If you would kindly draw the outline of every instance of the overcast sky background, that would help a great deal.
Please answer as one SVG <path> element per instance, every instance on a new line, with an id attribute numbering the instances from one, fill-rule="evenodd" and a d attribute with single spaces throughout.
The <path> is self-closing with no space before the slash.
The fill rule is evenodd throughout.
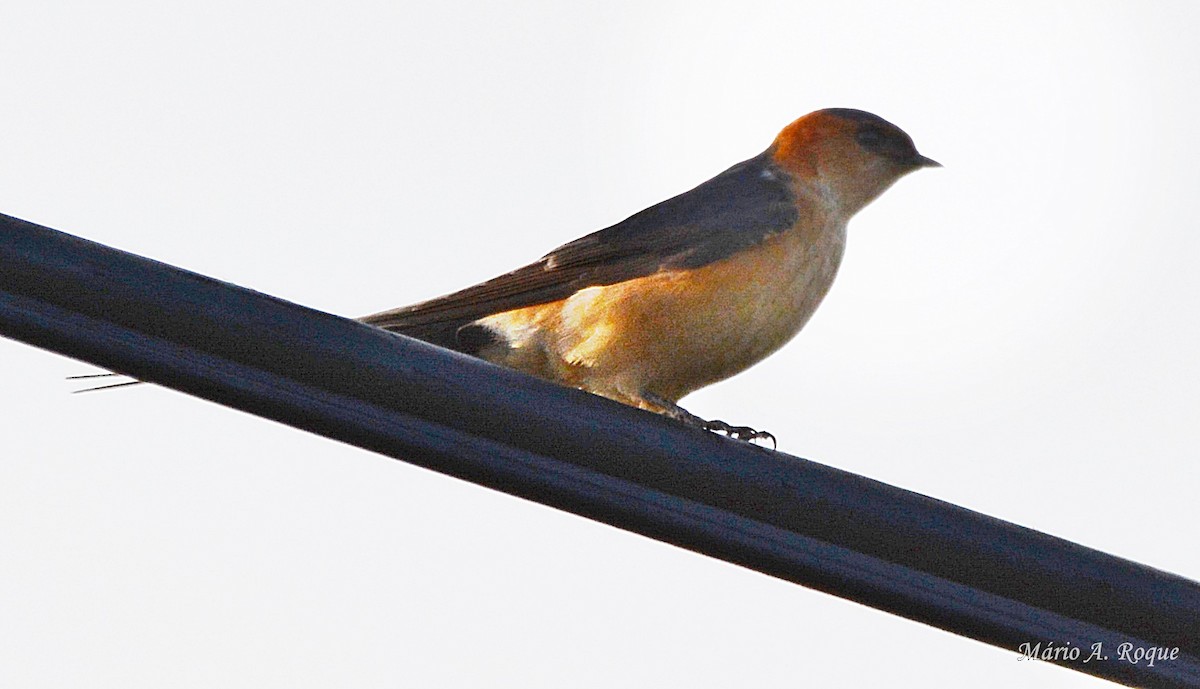
<path id="1" fill-rule="evenodd" d="M 0 10 L 0 208 L 3 212 L 336 314 L 356 316 L 434 296 L 503 272 L 689 187 L 762 150 L 788 121 L 820 107 L 861 107 L 900 125 L 944 168 L 907 177 L 853 220 L 844 268 L 823 307 L 795 342 L 750 371 L 685 399 L 692 412 L 774 431 L 782 449 L 1180 574 L 1200 579 L 1196 497 L 1200 489 L 1200 224 L 1196 219 L 1200 5 L 1193 2 L 833 3 L 740 1 L 699 3 L 97 2 L 6 3 Z M 611 528 L 156 387 L 72 397 L 66 377 L 95 367 L 0 339 L 0 687 L 861 687 L 1096 687 L 1100 681 Z"/>

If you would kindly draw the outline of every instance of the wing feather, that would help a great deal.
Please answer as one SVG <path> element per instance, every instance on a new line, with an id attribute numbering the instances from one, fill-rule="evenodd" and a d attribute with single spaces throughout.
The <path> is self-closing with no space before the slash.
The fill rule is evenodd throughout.
<path id="1" fill-rule="evenodd" d="M 444 344 L 458 327 L 488 315 L 560 300 L 586 287 L 614 284 L 665 270 L 702 267 L 750 247 L 793 226 L 799 216 L 786 174 L 773 165 L 769 151 L 736 165 L 691 190 L 646 209 L 617 224 L 559 247 L 537 261 L 501 276 L 442 297 L 361 318 L 362 322 Z"/>

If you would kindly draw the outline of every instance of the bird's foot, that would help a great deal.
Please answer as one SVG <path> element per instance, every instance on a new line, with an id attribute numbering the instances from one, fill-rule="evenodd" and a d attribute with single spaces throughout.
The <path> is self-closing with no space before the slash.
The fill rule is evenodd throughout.
<path id="1" fill-rule="evenodd" d="M 734 426 L 720 420 L 709 420 L 702 423 L 702 428 L 709 431 L 723 434 L 729 437 L 744 441 L 751 442 L 761 439 L 769 439 L 772 444 L 773 449 L 777 449 L 777 441 L 774 435 L 769 432 L 757 430 L 747 426 Z"/>
<path id="2" fill-rule="evenodd" d="M 735 439 L 747 442 L 770 439 L 773 449 L 777 449 L 777 442 L 774 435 L 765 431 L 761 431 L 745 426 L 735 426 L 719 420 L 706 420 L 687 411 L 677 404 L 652 393 L 643 393 L 642 398 L 651 404 L 661 409 L 663 414 L 686 424 L 708 431 L 722 434 Z"/>

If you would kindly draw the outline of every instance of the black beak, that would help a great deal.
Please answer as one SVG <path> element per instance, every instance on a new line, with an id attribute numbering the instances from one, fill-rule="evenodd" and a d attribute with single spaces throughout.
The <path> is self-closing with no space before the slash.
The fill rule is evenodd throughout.
<path id="1" fill-rule="evenodd" d="M 918 154 L 911 160 L 916 167 L 930 167 L 939 168 L 944 166 L 936 161 L 922 155 Z"/>

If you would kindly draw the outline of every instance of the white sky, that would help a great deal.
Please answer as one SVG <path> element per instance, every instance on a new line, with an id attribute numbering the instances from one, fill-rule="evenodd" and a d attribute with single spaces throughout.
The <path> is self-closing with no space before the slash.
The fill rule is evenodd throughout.
<path id="1" fill-rule="evenodd" d="M 822 106 L 862 107 L 897 123 L 946 168 L 909 176 L 852 222 L 846 262 L 830 297 L 798 340 L 755 369 L 684 400 L 692 412 L 775 431 L 782 449 L 1197 579 L 1200 428 L 1200 225 L 1196 218 L 1200 4 L 1172 3 L 877 3 L 740 2 L 412 3 L 6 3 L 0 10 L 0 211 L 334 313 L 355 316 L 426 298 L 490 277 L 687 188 L 763 149 L 785 123 Z M 154 387 L 75 397 L 64 377 L 94 368 L 3 339 L 0 454 L 0 687 L 518 687 L 1102 686 L 1099 681 L 611 528 Z"/>

